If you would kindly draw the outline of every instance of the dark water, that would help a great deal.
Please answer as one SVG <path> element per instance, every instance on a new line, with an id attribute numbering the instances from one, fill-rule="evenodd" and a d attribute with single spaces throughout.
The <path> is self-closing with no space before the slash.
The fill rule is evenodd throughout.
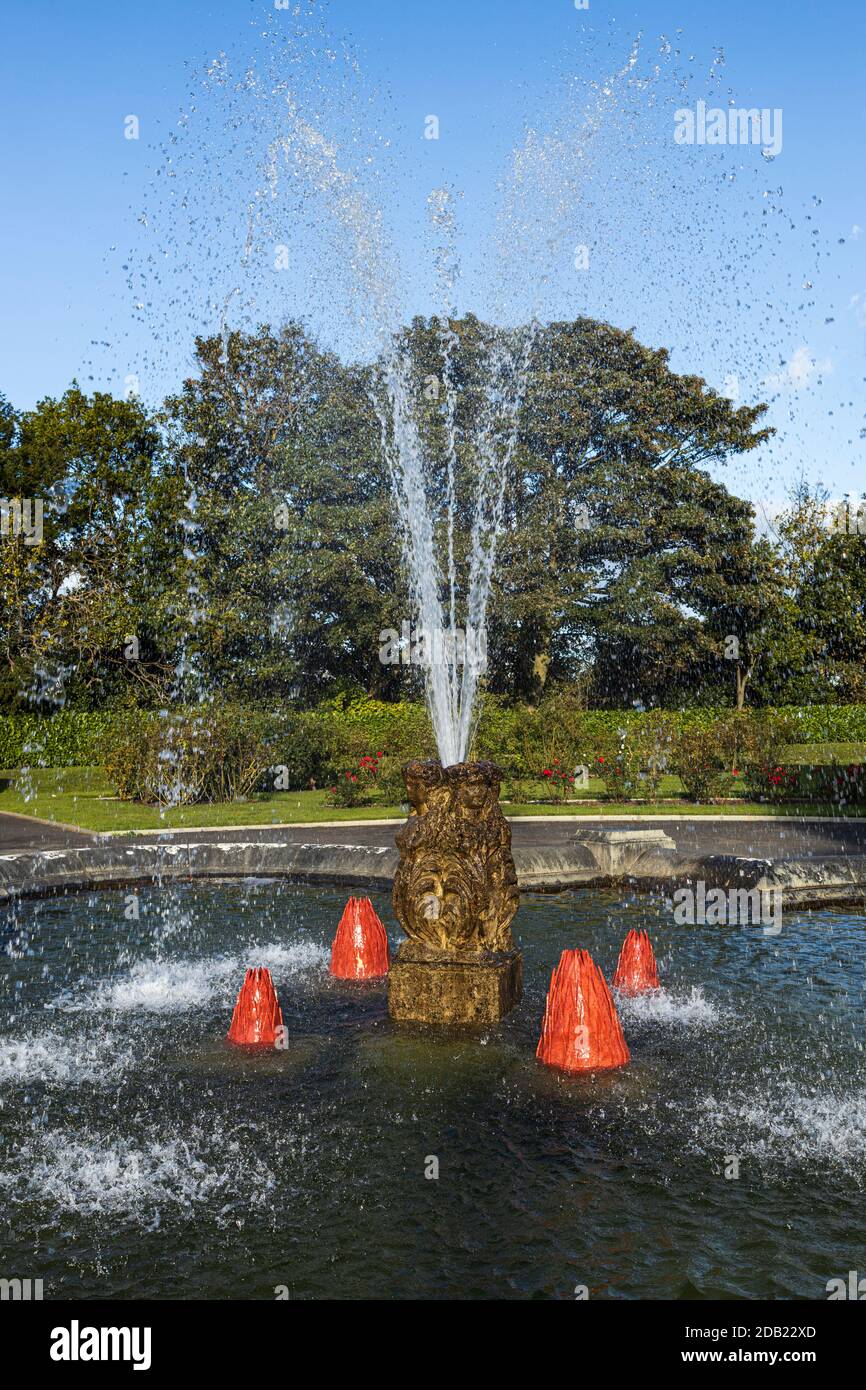
<path id="1" fill-rule="evenodd" d="M 397 1032 L 386 1018 L 384 986 L 340 986 L 326 973 L 327 949 L 346 896 L 344 891 L 236 882 L 141 890 L 137 922 L 124 895 L 110 892 L 23 904 L 0 920 L 0 1276 L 44 1278 L 46 1297 L 272 1298 L 280 1285 L 293 1297 L 572 1297 L 580 1284 L 595 1298 L 824 1297 L 827 1279 L 866 1269 L 865 919 L 838 911 L 787 918 L 777 938 L 750 927 L 676 927 L 664 904 L 602 895 L 525 896 L 515 928 L 526 957 L 527 997 L 507 1023 L 475 1039 Z M 533 1058 L 549 971 L 564 946 L 587 946 L 609 975 L 627 928 L 645 925 L 655 941 L 666 991 L 653 1000 L 621 1005 L 633 1063 L 620 1072 L 568 1080 L 539 1066 Z M 222 1041 L 246 965 L 270 966 L 293 1041 L 288 1051 L 251 1056 Z M 725 1178 L 726 1156 L 739 1155 L 739 1178 Z M 382 894 L 375 904 L 391 929 L 390 904 Z"/>

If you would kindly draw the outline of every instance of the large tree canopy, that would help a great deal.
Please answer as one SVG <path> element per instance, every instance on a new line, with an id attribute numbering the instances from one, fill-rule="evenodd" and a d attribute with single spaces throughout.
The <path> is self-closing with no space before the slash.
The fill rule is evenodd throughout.
<path id="1" fill-rule="evenodd" d="M 314 703 L 329 693 L 358 689 L 386 698 L 419 691 L 417 670 L 379 661 L 380 632 L 410 618 L 399 534 L 374 400 L 381 397 L 381 365 L 346 365 L 294 324 L 196 341 L 195 371 L 152 418 L 137 401 L 85 395 L 78 386 L 20 416 L 0 399 L 0 496 L 45 498 L 44 534 L 39 544 L 4 535 L 0 552 L 0 699 L 5 710 L 32 703 L 40 695 L 86 707 L 218 694 L 237 700 Z M 710 476 L 709 468 L 761 444 L 763 405 L 736 407 L 699 378 L 673 373 L 666 350 L 646 348 L 632 334 L 586 318 L 542 327 L 535 335 L 515 447 L 504 481 L 504 518 L 490 607 L 490 686 L 508 697 L 535 700 L 548 681 L 580 680 L 594 701 L 615 705 L 713 699 L 853 698 L 862 692 L 864 613 L 862 537 L 835 537 L 801 498 L 773 543 L 755 536 L 752 508 Z M 456 568 L 464 589 L 480 422 L 491 398 L 486 375 L 497 330 L 469 316 L 449 323 L 417 319 L 403 333 L 411 395 L 424 448 L 428 491 L 441 517 L 451 439 L 457 483 Z"/>

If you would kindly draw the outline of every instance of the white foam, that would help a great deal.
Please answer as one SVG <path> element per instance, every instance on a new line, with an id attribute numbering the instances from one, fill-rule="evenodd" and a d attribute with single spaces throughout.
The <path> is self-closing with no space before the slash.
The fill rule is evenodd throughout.
<path id="1" fill-rule="evenodd" d="M 617 1007 L 624 1021 L 634 1023 L 655 1023 L 673 1027 L 693 1029 L 708 1029 L 717 1025 L 723 1017 L 723 1011 L 715 1004 L 706 998 L 700 986 L 695 986 L 689 992 L 676 993 L 663 989 L 632 996 L 616 993 Z"/>
<path id="2" fill-rule="evenodd" d="M 138 961 L 125 974 L 100 981 L 88 991 L 82 988 L 55 1001 L 55 1007 L 75 1011 L 89 1009 L 97 1011 L 171 1013 L 186 1011 L 219 999 L 226 1003 L 233 1002 L 248 966 L 263 965 L 280 978 L 322 972 L 329 958 L 327 948 L 314 942 L 298 942 L 288 946 L 276 943 L 247 948 L 242 955 L 219 955 L 195 959 L 153 959 Z"/>
<path id="3" fill-rule="evenodd" d="M 37 1082 L 67 1086 L 87 1083 L 100 1086 L 117 1084 L 123 1073 L 135 1060 L 128 1043 L 112 1035 L 103 1034 L 97 1038 L 69 1037 L 50 1031 L 14 1038 L 0 1038 L 0 1084 L 31 1084 Z"/>
<path id="4" fill-rule="evenodd" d="M 818 1084 L 812 1090 L 800 1083 L 760 1073 L 754 1090 L 740 1091 L 723 1096 L 707 1095 L 698 1102 L 701 1115 L 698 1143 L 710 1132 L 718 1144 L 723 1141 L 729 1152 L 760 1159 L 816 1163 L 866 1175 L 866 1090 L 834 1090 Z"/>
<path id="5" fill-rule="evenodd" d="M 0 1179 L 8 1200 L 47 1202 L 62 1210 L 87 1216 L 103 1215 L 124 1218 L 152 1229 L 160 1225 L 164 1214 L 190 1217 L 205 1203 L 224 1221 L 240 1203 L 245 1211 L 252 1205 L 262 1205 L 275 1185 L 275 1176 L 245 1132 L 236 1138 L 218 1123 L 206 1131 L 194 1125 L 187 1139 L 158 1134 L 143 1140 L 61 1131 L 38 1132 L 22 1144 L 16 1156 L 16 1171 L 4 1173 Z"/>

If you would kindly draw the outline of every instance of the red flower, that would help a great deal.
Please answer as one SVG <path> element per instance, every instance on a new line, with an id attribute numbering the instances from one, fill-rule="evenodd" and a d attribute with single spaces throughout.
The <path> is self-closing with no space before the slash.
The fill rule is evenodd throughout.
<path id="1" fill-rule="evenodd" d="M 544 769 L 542 773 L 543 777 L 551 777 L 552 773 L 550 769 Z"/>

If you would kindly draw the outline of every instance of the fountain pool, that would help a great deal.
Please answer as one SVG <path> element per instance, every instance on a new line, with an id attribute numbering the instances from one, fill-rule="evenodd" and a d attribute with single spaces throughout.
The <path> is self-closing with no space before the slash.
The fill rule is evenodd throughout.
<path id="1" fill-rule="evenodd" d="M 44 1279 L 45 1297 L 275 1298 L 526 1297 L 572 1298 L 585 1285 L 591 1298 L 825 1297 L 826 1281 L 865 1264 L 866 1092 L 863 1082 L 864 922 L 843 910 L 789 916 L 779 937 L 736 927 L 677 928 L 663 902 L 614 893 L 523 896 L 513 931 L 525 959 L 525 995 L 515 1012 L 480 1037 L 398 1029 L 387 1018 L 385 984 L 345 985 L 328 977 L 328 950 L 347 891 L 256 880 L 140 888 L 137 903 L 114 891 L 21 902 L 3 914 L 0 965 L 0 1232 L 7 1274 Z M 533 1058 L 550 971 L 564 946 L 585 946 L 610 978 L 627 928 L 647 928 L 655 943 L 664 991 L 619 1004 L 633 1061 L 622 1070 L 569 1079 L 540 1066 Z M 245 968 L 270 967 L 291 1040 L 288 1050 L 252 1054 L 223 1041 Z M 396 939 L 388 894 L 373 904 Z M 732 1156 L 739 1156 L 739 1178 L 724 1177 Z"/>

